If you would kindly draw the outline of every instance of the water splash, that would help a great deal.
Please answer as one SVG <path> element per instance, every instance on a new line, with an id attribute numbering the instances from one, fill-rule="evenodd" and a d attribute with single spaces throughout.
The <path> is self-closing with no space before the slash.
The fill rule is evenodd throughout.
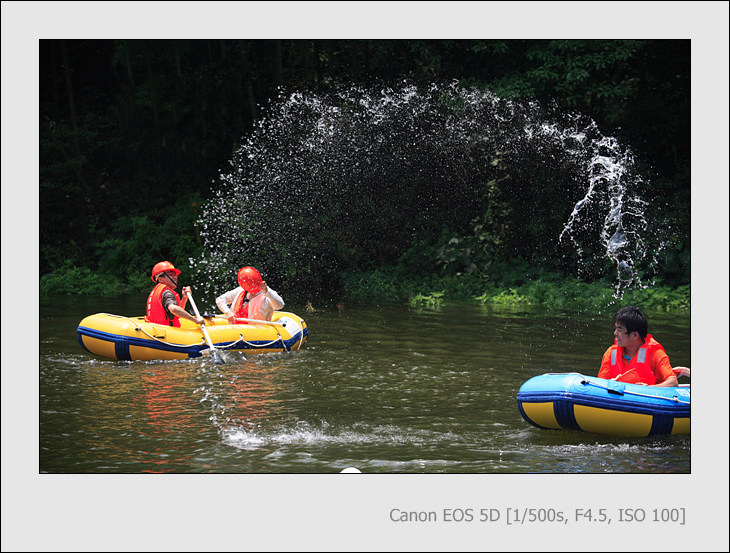
<path id="1" fill-rule="evenodd" d="M 630 192 L 630 187 L 645 184 L 633 169 L 635 164 L 631 152 L 623 149 L 613 137 L 602 137 L 593 147 L 595 153 L 589 163 L 588 181 L 585 196 L 577 202 L 559 238 L 561 241 L 567 234 L 580 250 L 580 246 L 573 237 L 576 225 L 584 214 L 588 217 L 595 216 L 590 209 L 595 205 L 599 211 L 603 205 L 606 212 L 600 234 L 600 239 L 605 248 L 605 254 L 615 265 L 617 278 L 616 295 L 619 295 L 634 282 L 640 283 L 640 279 L 634 268 L 636 259 L 642 260 L 647 257 L 648 251 L 642 236 L 647 227 L 645 209 L 648 204 L 637 195 Z"/>
<path id="2" fill-rule="evenodd" d="M 422 225 L 431 217 L 472 219 L 484 213 L 485 197 L 504 180 L 518 192 L 535 190 L 549 196 L 552 192 L 540 180 L 563 179 L 562 195 L 579 198 L 558 236 L 548 235 L 547 242 L 568 243 L 585 259 L 584 266 L 595 265 L 597 256 L 608 260 L 616 266 L 617 292 L 638 281 L 636 260 L 646 261 L 648 249 L 641 236 L 646 227 L 645 204 L 636 191 L 646 184 L 636 170 L 633 155 L 613 138 L 604 136 L 590 118 L 543 107 L 535 102 L 512 102 L 486 91 L 450 85 L 433 85 L 423 91 L 405 83 L 401 88 L 367 89 L 354 86 L 331 94 L 281 93 L 248 137 L 244 138 L 214 187 L 215 197 L 204 205 L 200 222 L 205 251 L 201 259 L 190 261 L 207 293 L 232 285 L 236 269 L 245 264 L 274 270 L 280 278 L 305 280 L 313 275 L 336 275 L 356 249 L 377 243 L 379 249 L 372 248 L 373 263 L 397 259 L 421 232 L 412 219 L 399 220 L 402 205 L 419 214 Z M 376 183 L 379 188 L 376 196 L 369 193 Z M 591 244 L 600 240 L 600 252 Z M 353 224 L 352 213 L 362 216 Z"/>

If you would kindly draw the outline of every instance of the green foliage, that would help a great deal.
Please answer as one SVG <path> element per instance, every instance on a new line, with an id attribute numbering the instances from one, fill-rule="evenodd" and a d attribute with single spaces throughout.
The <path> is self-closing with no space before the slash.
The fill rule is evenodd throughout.
<path id="1" fill-rule="evenodd" d="M 110 295 L 119 294 L 122 289 L 121 281 L 112 276 L 93 271 L 85 267 L 78 267 L 68 264 L 51 273 L 42 275 L 40 279 L 40 294 L 45 295 Z"/>
<path id="2" fill-rule="evenodd" d="M 627 302 L 656 310 L 677 311 L 689 310 L 691 305 L 690 285 L 683 285 L 675 289 L 664 286 L 653 286 L 630 291 L 625 294 L 624 298 Z"/>
<path id="3" fill-rule="evenodd" d="M 631 78 L 627 68 L 645 45 L 644 41 L 628 40 L 551 40 L 530 42 L 524 53 L 526 64 L 522 67 L 518 64 L 512 72 L 496 81 L 496 89 L 499 93 L 514 96 L 558 97 L 564 106 L 572 109 L 576 108 L 585 113 L 602 115 L 615 122 L 626 109 L 627 102 L 638 90 L 638 78 Z"/>
<path id="4" fill-rule="evenodd" d="M 506 290 L 502 290 L 496 294 L 485 293 L 475 298 L 479 303 L 486 304 L 505 306 L 530 305 L 534 303 L 530 298 L 519 294 L 513 287 Z"/>
<path id="5" fill-rule="evenodd" d="M 444 290 L 439 292 L 432 292 L 429 294 L 423 294 L 419 293 L 410 297 L 409 302 L 410 306 L 416 308 L 426 308 L 432 310 L 439 310 L 442 306 L 443 302 Z"/>
<path id="6" fill-rule="evenodd" d="M 476 271 L 485 272 L 492 263 L 497 240 L 487 229 L 485 224 L 478 219 L 471 222 L 472 232 L 465 236 L 455 236 L 447 230 L 443 231 L 435 253 L 436 265 L 443 272 L 447 274 L 464 272 L 469 273 Z"/>
<path id="7" fill-rule="evenodd" d="M 397 303 L 407 297 L 408 285 L 399 280 L 394 272 L 377 270 L 370 272 L 353 272 L 342 275 L 346 297 L 353 301 L 369 304 L 388 303 Z"/>
<path id="8" fill-rule="evenodd" d="M 446 301 L 474 301 L 483 305 L 500 306 L 539 306 L 557 310 L 588 312 L 599 312 L 617 307 L 621 303 L 632 303 L 647 309 L 673 311 L 690 310 L 690 285 L 674 287 L 654 283 L 650 286 L 629 288 L 618 295 L 614 283 L 605 280 L 588 282 L 530 265 L 520 259 L 509 262 L 503 261 L 493 262 L 485 272 L 441 274 L 430 271 L 414 274 L 406 256 L 399 265 L 377 270 L 342 274 L 343 294 L 348 301 L 370 305 L 376 304 L 408 302 L 412 307 L 433 308 L 441 307 Z"/>
<path id="9" fill-rule="evenodd" d="M 537 305 L 551 309 L 584 312 L 599 312 L 617 307 L 621 304 L 634 304 L 646 309 L 674 311 L 690 310 L 689 286 L 674 289 L 662 286 L 655 286 L 625 291 L 622 297 L 618 297 L 614 288 L 605 282 L 587 283 L 572 279 L 563 279 L 551 282 L 540 280 L 527 282 L 518 288 L 492 289 L 473 299 L 485 305 Z"/>
<path id="10" fill-rule="evenodd" d="M 189 267 L 188 260 L 198 255 L 201 247 L 195 240 L 196 213 L 194 200 L 183 198 L 167 209 L 142 215 L 132 215 L 121 217 L 115 221 L 110 231 L 97 233 L 98 237 L 95 252 L 101 271 L 134 280 L 136 274 L 143 271 L 147 275 L 156 262 L 163 260 L 171 261 L 179 270 L 186 271 Z"/>
<path id="11" fill-rule="evenodd" d="M 451 81 L 494 91 L 503 97 L 534 99 L 584 113 L 627 145 L 656 172 L 645 192 L 652 211 L 647 235 L 665 234 L 651 280 L 658 284 L 638 292 L 637 301 L 686 309 L 690 298 L 673 292 L 690 283 L 690 40 L 497 40 L 40 40 L 40 264 L 43 290 L 98 291 L 101 279 L 136 289 L 147 289 L 151 264 L 166 258 L 183 269 L 203 251 L 196 226 L 197 204 L 216 192 L 211 185 L 239 143 L 259 123 L 259 109 L 281 91 L 335 90 L 339 87 L 408 80 L 419 84 Z M 393 175 L 389 169 L 366 180 L 352 166 L 322 168 L 321 191 L 305 190 L 295 169 L 290 175 L 291 204 L 282 213 L 243 211 L 284 238 L 274 243 L 265 232 L 250 260 L 307 289 L 336 294 L 342 291 L 367 299 L 403 301 L 423 290 L 444 290 L 444 298 L 481 296 L 495 286 L 553 305 L 568 301 L 546 284 L 574 274 L 591 283 L 611 269 L 603 262 L 579 268 L 574 252 L 556 241 L 567 212 L 583 191 L 564 187 L 574 168 L 560 162 L 560 152 L 503 151 L 502 141 L 484 149 L 471 168 L 447 148 L 422 175 L 422 165 L 415 162 Z M 465 103 L 441 96 L 434 107 L 438 123 L 469 108 Z M 429 127 L 410 129 L 401 116 L 382 136 L 430 136 Z M 457 191 L 434 187 L 443 173 L 465 175 Z M 388 234 L 367 227 L 368 218 L 388 220 Z M 304 209 L 320 192 L 323 209 L 310 215 Z M 337 193 L 344 179 L 357 184 L 355 193 Z M 598 245 L 585 245 L 585 254 L 598 256 Z M 282 144 L 284 160 L 293 144 Z M 528 293 L 520 287 L 541 281 Z M 515 168 L 525 167 L 521 177 L 514 178 Z M 578 297 L 590 293 L 575 286 Z M 373 159 L 390 152 L 372 151 Z M 609 301 L 602 291 L 596 301 Z"/>

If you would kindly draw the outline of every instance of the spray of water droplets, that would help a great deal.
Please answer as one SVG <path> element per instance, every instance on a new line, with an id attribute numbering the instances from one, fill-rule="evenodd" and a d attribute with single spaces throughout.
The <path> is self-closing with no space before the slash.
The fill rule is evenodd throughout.
<path id="1" fill-rule="evenodd" d="M 616 268 L 617 283 L 616 288 L 617 294 L 635 282 L 640 280 L 634 268 L 635 260 L 644 260 L 648 254 L 646 244 L 642 237 L 648 225 L 644 214 L 647 203 L 630 190 L 644 183 L 633 171 L 634 161 L 630 152 L 622 150 L 617 141 L 611 137 L 601 137 L 593 146 L 594 154 L 591 158 L 588 167 L 587 190 L 584 197 L 576 203 L 560 236 L 561 241 L 566 235 L 572 239 L 574 230 L 583 215 L 590 217 L 597 216 L 596 210 L 590 210 L 594 204 L 605 212 L 600 233 L 600 239 L 605 248 L 605 254 L 613 263 Z M 579 250 L 581 245 L 575 243 Z"/>
<path id="2" fill-rule="evenodd" d="M 637 281 L 635 260 L 646 261 L 648 249 L 641 236 L 646 227 L 644 212 L 646 204 L 637 193 L 646 183 L 636 171 L 633 156 L 614 139 L 603 135 L 592 120 L 581 115 L 548 110 L 535 103 L 504 100 L 486 91 L 452 85 L 433 85 L 425 90 L 406 84 L 400 87 L 372 90 L 355 87 L 328 94 L 298 92 L 279 96 L 233 154 L 229 170 L 221 172 L 213 198 L 205 204 L 199 222 L 206 249 L 201 259 L 190 261 L 209 293 L 232 285 L 235 271 L 246 264 L 278 272 L 279 278 L 308 279 L 313 273 L 336 274 L 352 249 L 376 242 L 395 249 L 419 233 L 398 220 L 397 204 L 414 206 L 425 222 L 431 213 L 448 218 L 443 205 L 454 204 L 454 213 L 476 213 L 483 205 L 485 182 L 495 182 L 495 169 L 505 158 L 512 182 L 527 182 L 535 189 L 531 174 L 520 174 L 527 161 L 536 164 L 568 164 L 576 168 L 565 181 L 566 195 L 581 196 L 570 214 L 563 214 L 563 231 L 548 239 L 571 244 L 581 254 L 589 230 L 602 245 L 602 256 L 616 266 L 617 292 Z"/>

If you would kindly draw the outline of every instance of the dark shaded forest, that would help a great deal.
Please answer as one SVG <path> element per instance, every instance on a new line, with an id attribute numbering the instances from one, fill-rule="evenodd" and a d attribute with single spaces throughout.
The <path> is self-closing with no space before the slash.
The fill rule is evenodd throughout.
<path id="1" fill-rule="evenodd" d="M 424 89 L 434 83 L 454 83 L 516 101 L 535 100 L 557 112 L 576 112 L 594 120 L 605 135 L 613 136 L 630 147 L 651 186 L 641 192 L 651 209 L 649 234 L 672 220 L 672 236 L 663 249 L 655 282 L 672 287 L 688 285 L 690 274 L 690 40 L 40 40 L 40 216 L 39 243 L 42 292 L 99 293 L 87 276 L 102 275 L 101 288 L 113 281 L 122 288 L 143 289 L 149 285 L 149 270 L 155 262 L 167 258 L 183 269 L 204 250 L 199 218 L 238 145 L 251 133 L 276 98 L 299 91 L 327 94 L 352 86 L 383 87 L 405 82 Z M 574 268 L 544 249 L 544 230 L 565 219 L 575 199 L 565 197 L 548 214 L 556 221 L 529 219 L 517 204 L 542 192 L 528 188 L 519 192 L 474 190 L 484 202 L 474 207 L 484 213 L 476 226 L 473 210 L 466 221 L 456 221 L 450 211 L 439 217 L 450 224 L 423 229 L 418 244 L 377 242 L 364 233 L 338 252 L 338 274 L 311 275 L 301 281 L 306 291 L 339 295 L 353 291 L 352 270 L 376 272 L 407 266 L 410 278 L 427 280 L 437 268 L 440 276 L 465 272 L 463 264 L 448 262 L 454 236 L 470 242 L 469 255 L 476 260 L 489 256 L 491 280 L 513 283 L 515 266 L 526 277 L 575 275 Z M 605 267 L 581 275 L 587 283 L 606 277 Z M 355 222 L 371 215 L 353 209 L 350 215 Z M 296 274 L 294 268 L 281 266 L 281 274 Z M 401 226 L 421 224 L 415 220 L 403 220 Z"/>

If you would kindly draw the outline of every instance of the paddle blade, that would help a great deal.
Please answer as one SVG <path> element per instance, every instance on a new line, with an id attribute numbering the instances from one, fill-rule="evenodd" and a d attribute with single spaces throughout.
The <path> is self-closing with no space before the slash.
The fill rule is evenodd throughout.
<path id="1" fill-rule="evenodd" d="M 205 357 L 210 356 L 214 364 L 225 364 L 223 357 L 217 349 L 213 348 L 208 348 L 199 352 Z"/>

